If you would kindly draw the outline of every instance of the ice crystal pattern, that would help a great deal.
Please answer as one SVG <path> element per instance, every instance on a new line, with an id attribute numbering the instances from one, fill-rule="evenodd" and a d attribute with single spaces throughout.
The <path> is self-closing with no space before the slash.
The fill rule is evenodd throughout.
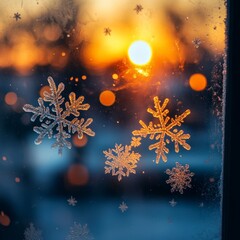
<path id="1" fill-rule="evenodd" d="M 178 204 L 177 203 L 173 198 L 170 202 L 169 200 L 169 204 L 173 207 L 174 207 Z"/>
<path id="2" fill-rule="evenodd" d="M 187 164 L 184 165 L 186 166 L 183 166 L 177 162 L 176 163 L 176 167 L 173 167 L 172 170 L 168 169 L 166 170 L 166 174 L 169 175 L 169 179 L 165 182 L 168 184 L 170 184 L 171 188 L 171 192 L 177 191 L 183 194 L 183 190 L 187 188 L 191 188 L 192 187 L 191 184 L 192 178 L 194 175 L 194 173 L 189 171 L 189 165 Z"/>
<path id="3" fill-rule="evenodd" d="M 135 10 L 138 15 L 143 9 L 142 5 L 139 4 L 138 3 L 134 9 L 134 12 Z"/>
<path id="4" fill-rule="evenodd" d="M 33 223 L 30 223 L 30 226 L 27 228 L 26 229 L 24 232 L 24 236 L 25 238 L 23 239 L 28 240 L 41 240 L 43 239 L 41 235 L 41 231 L 35 228 Z"/>
<path id="5" fill-rule="evenodd" d="M 199 38 L 196 38 L 192 40 L 192 42 L 195 48 L 199 48 L 202 42 L 201 41 Z"/>
<path id="6" fill-rule="evenodd" d="M 17 12 L 15 13 L 14 14 L 13 19 L 14 17 L 16 21 L 17 21 L 21 19 L 21 14 Z"/>
<path id="7" fill-rule="evenodd" d="M 67 200 L 69 205 L 72 206 L 76 206 L 77 202 L 77 200 L 71 196 L 68 200 Z"/>
<path id="8" fill-rule="evenodd" d="M 185 134 L 183 130 L 180 130 L 176 127 L 180 127 L 186 117 L 191 113 L 189 109 L 180 115 L 179 116 L 175 115 L 175 118 L 170 118 L 168 115 L 169 111 L 166 107 L 169 101 L 167 97 L 162 104 L 158 97 L 154 97 L 154 104 L 155 110 L 148 108 L 146 111 L 153 115 L 154 118 L 158 119 L 158 123 L 154 124 L 151 120 L 147 126 L 141 119 L 139 122 L 142 127 L 140 130 L 135 130 L 131 133 L 135 136 L 139 136 L 144 138 L 148 137 L 152 140 L 157 140 L 157 142 L 149 146 L 149 150 L 155 149 L 156 155 L 157 153 L 156 160 L 157 165 L 162 157 L 163 162 L 167 162 L 167 158 L 166 154 L 168 154 L 169 150 L 166 145 L 170 143 L 170 141 L 174 142 L 175 152 L 178 153 L 179 151 L 179 145 L 180 145 L 187 150 L 191 149 L 190 145 L 185 141 L 190 138 L 190 134 Z"/>
<path id="9" fill-rule="evenodd" d="M 62 82 L 57 87 L 52 77 L 48 77 L 48 80 L 50 88 L 50 92 L 46 91 L 43 93 L 44 97 L 38 99 L 39 106 L 35 107 L 29 104 L 23 106 L 24 111 L 33 113 L 31 120 L 33 123 L 39 116 L 39 120 L 41 123 L 41 127 L 36 126 L 32 129 L 39 135 L 35 141 L 35 144 L 41 144 L 45 136 L 48 136 L 49 139 L 54 138 L 56 139 L 52 146 L 54 148 L 58 148 L 58 152 L 61 156 L 64 146 L 71 150 L 72 144 L 65 139 L 71 138 L 71 132 L 73 135 L 76 131 L 78 134 L 78 138 L 81 139 L 85 133 L 90 136 L 94 136 L 95 134 L 88 126 L 92 123 L 93 119 L 89 117 L 85 122 L 85 118 L 77 119 L 80 115 L 80 110 L 85 111 L 89 109 L 90 105 L 85 103 L 83 105 L 84 97 L 85 96 L 81 96 L 76 99 L 76 95 L 73 91 L 69 95 L 69 100 L 65 104 L 65 110 L 60 106 L 64 103 L 65 99 L 61 94 L 64 90 L 65 86 Z M 45 102 L 49 102 L 49 106 L 47 108 L 44 104 Z M 75 116 L 70 119 L 66 119 L 70 116 Z M 54 129 L 56 129 L 56 133 L 54 133 Z"/>
<path id="10" fill-rule="evenodd" d="M 119 205 L 119 209 L 120 209 L 122 213 L 126 211 L 127 211 L 128 207 L 126 203 L 124 202 L 123 202 Z"/>
<path id="11" fill-rule="evenodd" d="M 137 137 L 136 139 L 136 137 L 132 137 L 131 146 L 133 147 L 137 147 L 141 145 L 141 137 Z"/>
<path id="12" fill-rule="evenodd" d="M 109 35 L 110 36 L 111 35 L 111 31 L 113 31 L 108 27 L 106 28 L 104 28 L 104 33 L 105 35 Z"/>
<path id="13" fill-rule="evenodd" d="M 135 168 L 137 167 L 137 164 L 141 156 L 139 153 L 135 153 L 135 152 L 131 150 L 131 146 L 127 145 L 126 146 L 122 146 L 122 144 L 115 144 L 115 149 L 108 149 L 108 151 L 103 151 L 104 154 L 107 159 L 105 162 L 106 166 L 105 167 L 105 174 L 109 174 L 112 173 L 112 176 L 118 176 L 118 181 L 122 181 L 122 177 L 128 177 L 130 173 L 131 173 L 135 174 L 136 172 Z"/>
<path id="14" fill-rule="evenodd" d="M 66 240 L 93 240 L 94 238 L 93 239 L 92 235 L 89 230 L 87 224 L 83 225 L 82 225 L 78 223 L 74 222 L 74 224 L 71 228 L 70 226 L 70 231 L 68 237 L 67 235 Z"/>

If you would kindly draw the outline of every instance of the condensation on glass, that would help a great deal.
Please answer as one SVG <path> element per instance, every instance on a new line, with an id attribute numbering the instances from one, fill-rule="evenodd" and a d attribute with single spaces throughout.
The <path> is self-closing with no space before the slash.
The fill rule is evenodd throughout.
<path id="1" fill-rule="evenodd" d="M 221 240 L 221 216 L 223 148 L 223 109 L 226 68 L 226 6 L 223 0 L 195 0 L 161 1 L 93 0 L 89 1 L 75 0 L 11 0 L 0 2 L 0 193 L 0 239 L 18 239 L 33 240 L 86 239 L 111 240 L 133 239 L 144 240 L 148 239 Z"/>

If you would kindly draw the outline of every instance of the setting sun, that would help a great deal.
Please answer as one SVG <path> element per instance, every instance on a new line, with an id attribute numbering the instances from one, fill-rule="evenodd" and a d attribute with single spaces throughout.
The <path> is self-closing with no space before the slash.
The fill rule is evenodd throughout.
<path id="1" fill-rule="evenodd" d="M 139 40 L 132 43 L 128 50 L 128 55 L 131 62 L 137 65 L 144 65 L 148 63 L 151 59 L 152 55 L 152 51 L 151 48 L 148 43 L 147 43 L 143 41 Z"/>

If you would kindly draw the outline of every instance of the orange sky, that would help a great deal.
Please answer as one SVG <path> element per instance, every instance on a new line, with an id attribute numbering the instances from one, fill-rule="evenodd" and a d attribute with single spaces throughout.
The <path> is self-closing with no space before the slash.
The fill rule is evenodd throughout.
<path id="1" fill-rule="evenodd" d="M 162 63 L 176 64 L 201 60 L 201 52 L 196 49 L 192 41 L 196 38 L 201 40 L 201 46 L 214 55 L 219 55 L 224 52 L 225 44 L 225 27 L 224 20 L 226 16 L 224 1 L 216 0 L 175 0 L 174 5 L 168 0 L 143 0 L 139 1 L 119 0 L 43 0 L 9 0 L 0 2 L 0 68 L 12 66 L 22 73 L 27 72 L 35 65 L 52 65 L 57 68 L 65 67 L 73 51 L 77 52 L 79 62 L 89 68 L 98 70 L 103 69 L 127 56 L 127 49 L 134 40 L 144 40 L 150 44 L 153 50 L 153 62 Z M 144 8 L 138 15 L 134 10 L 136 4 L 141 4 Z M 59 43 L 59 39 L 69 37 L 68 45 Z M 17 21 L 12 17 L 15 12 L 21 13 L 21 19 Z M 103 32 L 106 27 L 111 28 L 111 36 L 106 36 Z M 68 23 L 72 24 L 70 29 Z"/>

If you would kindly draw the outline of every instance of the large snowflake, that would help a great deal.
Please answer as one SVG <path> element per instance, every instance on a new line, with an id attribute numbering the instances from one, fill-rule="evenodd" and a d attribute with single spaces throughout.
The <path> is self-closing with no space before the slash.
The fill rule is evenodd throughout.
<path id="1" fill-rule="evenodd" d="M 134 173 L 135 175 L 136 171 L 135 168 L 137 167 L 137 163 L 139 160 L 141 156 L 139 153 L 135 153 L 135 152 L 131 150 L 131 146 L 127 145 L 125 147 L 120 144 L 115 144 L 115 149 L 110 149 L 107 151 L 103 151 L 104 154 L 107 159 L 104 163 L 108 166 L 105 166 L 105 174 L 111 173 L 112 171 L 112 176 L 118 176 L 118 181 L 121 181 L 123 177 L 127 176 L 128 177 L 130 173 Z"/>
<path id="2" fill-rule="evenodd" d="M 184 165 L 186 166 L 183 166 L 177 162 L 176 163 L 176 167 L 173 167 L 172 170 L 168 169 L 166 170 L 166 174 L 170 175 L 169 176 L 169 179 L 165 182 L 168 184 L 170 184 L 171 188 L 171 192 L 178 191 L 182 194 L 183 194 L 183 190 L 187 188 L 191 188 L 191 183 L 192 179 L 191 179 L 194 175 L 194 173 L 189 171 L 189 165 L 187 164 Z"/>
<path id="3" fill-rule="evenodd" d="M 180 115 L 179 116 L 175 115 L 175 118 L 170 118 L 168 115 L 169 111 L 166 107 L 170 99 L 166 98 L 163 103 L 162 106 L 160 105 L 161 101 L 156 97 L 154 97 L 154 104 L 155 110 L 148 108 L 146 111 L 153 115 L 153 117 L 157 119 L 158 123 L 154 124 L 151 120 L 147 126 L 141 119 L 139 122 L 142 127 L 140 130 L 135 130 L 131 133 L 135 136 L 138 136 L 146 138 L 148 135 L 151 140 L 155 139 L 157 142 L 149 146 L 149 150 L 155 149 L 155 153 L 157 154 L 156 159 L 156 163 L 158 164 L 161 158 L 165 163 L 167 160 L 167 156 L 165 155 L 169 153 L 169 149 L 165 146 L 171 142 L 170 141 L 174 142 L 175 150 L 176 153 L 179 152 L 179 145 L 180 145 L 187 150 L 190 150 L 190 145 L 186 143 L 186 140 L 190 138 L 190 134 L 184 134 L 184 131 L 176 128 L 180 127 L 184 120 L 190 113 L 189 109 Z"/>
<path id="4" fill-rule="evenodd" d="M 75 222 L 74 223 L 74 224 L 71 228 L 70 226 L 70 230 L 69 234 L 66 238 L 66 240 L 90 240 L 94 239 L 91 234 L 88 228 L 87 224 L 86 224 L 82 226 L 82 225 Z"/>
<path id="5" fill-rule="evenodd" d="M 88 104 L 83 104 L 84 98 L 85 97 L 81 96 L 76 99 L 76 95 L 73 91 L 69 95 L 69 100 L 65 104 L 65 110 L 63 110 L 62 105 L 65 100 L 61 94 L 65 87 L 63 83 L 60 83 L 57 87 L 52 77 L 48 77 L 48 80 L 50 88 L 50 92 L 46 91 L 43 93 L 44 97 L 38 99 L 39 106 L 35 107 L 29 104 L 24 105 L 24 111 L 33 113 L 31 120 L 33 123 L 39 116 L 39 121 L 42 122 L 40 127 L 35 126 L 33 129 L 39 135 L 35 141 L 35 144 L 40 144 L 46 135 L 49 139 L 54 138 L 56 139 L 55 143 L 51 146 L 54 148 L 58 148 L 58 152 L 61 156 L 63 147 L 71 148 L 71 143 L 65 139 L 71 138 L 71 132 L 73 135 L 76 131 L 78 134 L 78 138 L 81 139 L 84 133 L 90 136 L 94 136 L 95 134 L 88 126 L 92 123 L 93 119 L 89 117 L 85 122 L 84 118 L 78 119 L 80 115 L 80 110 L 85 111 L 89 109 L 90 105 Z M 47 108 L 44 104 L 45 102 L 49 102 L 49 106 Z M 70 119 L 66 119 L 70 116 L 75 116 Z M 54 135 L 54 128 L 56 128 L 56 132 Z"/>
<path id="6" fill-rule="evenodd" d="M 42 240 L 41 231 L 35 228 L 34 225 L 35 224 L 30 223 L 30 226 L 27 228 L 26 229 L 24 232 L 24 234 L 25 240 Z"/>

